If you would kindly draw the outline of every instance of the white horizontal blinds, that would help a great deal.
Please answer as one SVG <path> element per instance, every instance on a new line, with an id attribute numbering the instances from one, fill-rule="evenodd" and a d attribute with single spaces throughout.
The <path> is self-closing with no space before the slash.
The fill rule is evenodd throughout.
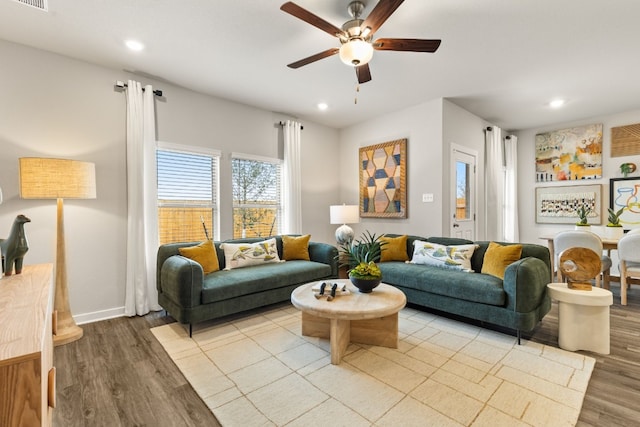
<path id="1" fill-rule="evenodd" d="M 277 234 L 281 227 L 282 208 L 281 193 L 281 183 L 282 165 L 280 160 L 233 153 L 232 158 L 232 182 L 233 204 L 234 237 L 264 237 Z"/>
<path id="2" fill-rule="evenodd" d="M 179 150 L 158 148 L 157 153 L 159 235 L 160 244 L 172 242 L 201 241 L 207 238 L 217 238 L 219 234 L 217 228 L 219 211 L 218 206 L 218 180 L 219 158 L 217 152 L 208 153 L 196 150 L 190 151 L 186 147 Z M 203 220 L 207 230 L 206 235 L 203 225 Z"/>

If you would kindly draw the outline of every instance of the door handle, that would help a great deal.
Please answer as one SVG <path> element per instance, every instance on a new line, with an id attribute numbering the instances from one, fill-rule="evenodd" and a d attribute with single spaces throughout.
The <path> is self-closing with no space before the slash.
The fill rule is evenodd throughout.
<path id="1" fill-rule="evenodd" d="M 453 225 L 454 228 L 459 227 L 459 224 L 455 223 Z"/>

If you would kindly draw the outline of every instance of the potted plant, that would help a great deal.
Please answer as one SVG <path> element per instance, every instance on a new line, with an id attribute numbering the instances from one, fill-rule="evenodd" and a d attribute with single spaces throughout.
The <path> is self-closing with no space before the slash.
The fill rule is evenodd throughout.
<path id="1" fill-rule="evenodd" d="M 367 231 L 361 237 L 350 244 L 342 245 L 339 249 L 339 258 L 341 261 L 341 266 L 347 266 L 349 270 L 348 274 L 351 282 L 358 288 L 360 292 L 367 293 L 371 292 L 382 281 L 382 274 L 376 263 L 380 260 L 382 246 L 387 242 L 381 242 L 378 236 Z"/>
<path id="2" fill-rule="evenodd" d="M 611 208 L 608 208 L 608 222 L 606 230 L 606 237 L 610 238 L 617 239 L 621 238 L 623 234 L 623 228 L 620 222 L 620 217 L 624 210 L 624 206 L 617 211 L 615 211 Z"/>
<path id="3" fill-rule="evenodd" d="M 579 218 L 579 220 L 576 224 L 576 229 L 579 230 L 583 228 L 581 227 L 589 227 L 588 220 L 588 216 L 591 212 L 591 209 L 586 207 L 583 205 L 578 208 L 576 212 Z"/>
<path id="4" fill-rule="evenodd" d="M 629 173 L 633 173 L 636 169 L 636 165 L 633 163 L 621 163 L 620 168 L 621 172 L 625 178 L 626 178 Z"/>

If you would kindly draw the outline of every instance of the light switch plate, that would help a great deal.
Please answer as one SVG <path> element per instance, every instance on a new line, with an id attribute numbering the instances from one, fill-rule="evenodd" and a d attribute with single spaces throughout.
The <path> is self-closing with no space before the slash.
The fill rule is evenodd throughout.
<path id="1" fill-rule="evenodd" d="M 434 200 L 434 194 L 432 193 L 423 193 L 422 197 L 422 201 L 426 203 L 429 202 L 433 202 Z"/>

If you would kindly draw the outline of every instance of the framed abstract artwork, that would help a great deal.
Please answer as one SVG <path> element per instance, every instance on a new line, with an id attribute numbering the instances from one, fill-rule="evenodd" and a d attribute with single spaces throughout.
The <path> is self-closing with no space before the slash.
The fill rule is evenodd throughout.
<path id="1" fill-rule="evenodd" d="M 609 207 L 616 211 L 623 207 L 624 209 L 620 218 L 620 222 L 625 230 L 640 227 L 640 177 L 629 177 L 625 178 L 618 178 L 610 179 L 609 198 Z"/>
<path id="2" fill-rule="evenodd" d="M 359 148 L 360 198 L 359 196 L 360 217 L 396 218 L 407 218 L 406 162 L 407 152 L 407 139 L 402 139 L 369 146 Z"/>
<path id="3" fill-rule="evenodd" d="M 602 162 L 603 128 L 602 124 L 594 124 L 544 133 L 535 135 L 536 175 L 536 182 L 572 181 L 602 178 Z"/>
<path id="4" fill-rule="evenodd" d="M 560 223 L 575 224 L 578 220 L 577 209 L 583 206 L 591 211 L 588 217 L 588 223 L 594 225 L 602 224 L 601 184 L 595 184 L 593 185 L 563 186 L 547 187 L 537 187 L 535 191 L 536 195 L 536 223 Z"/>

